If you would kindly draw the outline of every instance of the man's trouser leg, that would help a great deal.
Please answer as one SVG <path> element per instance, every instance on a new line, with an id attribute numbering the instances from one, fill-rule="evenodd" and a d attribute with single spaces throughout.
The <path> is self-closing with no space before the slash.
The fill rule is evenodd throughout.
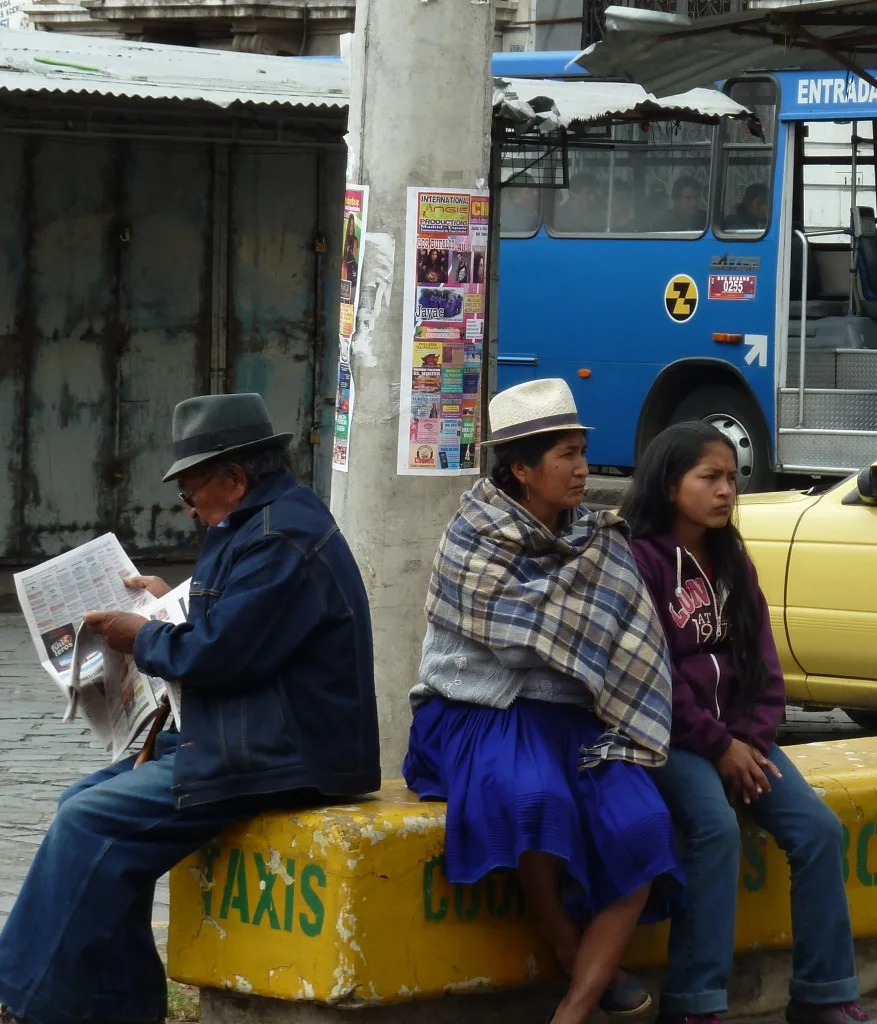
<path id="1" fill-rule="evenodd" d="M 86 1020 L 125 1023 L 164 1021 L 166 1013 L 166 975 L 153 941 L 151 915 L 155 882 L 173 866 L 235 820 L 257 815 L 265 807 L 278 805 L 278 797 L 255 798 L 183 810 L 176 809 L 171 790 L 177 735 L 161 734 L 154 759 L 132 772 L 133 757 L 76 784 L 61 800 L 57 815 L 42 843 L 0 938 L 0 1001 L 14 1013 L 42 1024 L 75 1024 Z"/>

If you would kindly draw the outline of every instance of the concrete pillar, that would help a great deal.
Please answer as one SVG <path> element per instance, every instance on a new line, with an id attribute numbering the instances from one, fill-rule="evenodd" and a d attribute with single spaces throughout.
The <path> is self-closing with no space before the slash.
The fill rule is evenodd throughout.
<path id="1" fill-rule="evenodd" d="M 410 720 L 406 694 L 416 679 L 425 620 L 423 611 L 429 572 L 441 533 L 457 507 L 460 494 L 474 482 L 473 476 L 430 479 L 395 474 L 401 361 L 407 186 L 473 188 L 488 177 L 492 84 L 490 62 L 494 31 L 494 9 L 489 0 L 358 0 L 352 59 L 348 180 L 370 186 L 369 206 L 360 309 L 374 314 L 353 341 L 354 404 L 348 474 L 333 473 L 332 509 L 350 543 L 364 575 L 372 609 L 384 776 L 398 778 Z"/>

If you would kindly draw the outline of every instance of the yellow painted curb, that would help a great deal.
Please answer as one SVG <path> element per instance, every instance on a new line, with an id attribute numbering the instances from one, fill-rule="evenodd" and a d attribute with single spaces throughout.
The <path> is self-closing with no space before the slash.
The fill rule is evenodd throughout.
<path id="1" fill-rule="evenodd" d="M 518 986 L 555 975 L 553 958 L 526 915 L 521 889 L 514 872 L 501 872 L 473 886 L 450 886 L 443 875 L 444 804 L 421 803 L 398 782 L 390 782 L 376 799 L 319 811 L 268 814 L 228 831 L 172 871 L 168 959 L 171 978 L 190 984 L 292 1000 L 315 1000 L 344 1005 L 380 1004 L 482 988 Z M 790 747 L 786 752 L 843 821 L 846 840 L 845 878 L 857 938 L 877 937 L 877 738 Z M 736 943 L 739 952 L 788 947 L 791 942 L 788 872 L 783 855 L 764 834 L 745 826 Z M 666 954 L 666 926 L 639 928 L 629 951 L 629 966 L 661 966 Z"/>

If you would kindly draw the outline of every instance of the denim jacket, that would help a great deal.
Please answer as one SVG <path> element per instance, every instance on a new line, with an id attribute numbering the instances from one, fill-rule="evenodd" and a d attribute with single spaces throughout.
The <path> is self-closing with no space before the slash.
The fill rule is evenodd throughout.
<path id="1" fill-rule="evenodd" d="M 192 577 L 188 622 L 176 626 L 155 621 L 142 627 L 136 638 L 135 659 L 141 671 L 182 684 L 181 733 L 175 762 L 173 790 L 179 807 L 206 804 L 227 798 L 311 788 L 329 796 L 350 796 L 378 790 L 380 783 L 379 748 L 370 617 L 366 593 L 354 558 L 324 503 L 309 489 L 282 472 L 260 482 L 220 528 L 210 528 Z"/>

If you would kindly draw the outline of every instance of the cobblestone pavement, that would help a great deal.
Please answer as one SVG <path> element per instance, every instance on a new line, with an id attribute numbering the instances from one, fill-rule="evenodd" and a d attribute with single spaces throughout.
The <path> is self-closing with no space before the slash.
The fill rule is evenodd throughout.
<path id="1" fill-rule="evenodd" d="M 90 731 L 77 720 L 67 726 L 61 722 L 65 702 L 39 664 L 21 615 L 0 614 L 0 926 L 5 921 L 42 837 L 51 822 L 58 797 L 72 782 L 106 765 L 108 756 L 101 746 L 90 741 Z M 153 919 L 158 940 L 165 941 L 168 916 L 168 896 L 166 880 L 162 880 L 157 889 Z"/>
<path id="2" fill-rule="evenodd" d="M 5 920 L 38 845 L 53 816 L 58 795 L 80 777 L 105 765 L 106 753 L 90 740 L 90 732 L 79 723 L 62 725 L 63 701 L 38 663 L 21 615 L 0 613 L 0 925 Z M 784 742 L 791 743 L 866 734 L 840 712 L 803 713 L 790 708 L 789 721 L 784 730 Z M 164 941 L 168 916 L 168 894 L 165 880 L 158 887 L 153 917 L 159 941 Z"/>

